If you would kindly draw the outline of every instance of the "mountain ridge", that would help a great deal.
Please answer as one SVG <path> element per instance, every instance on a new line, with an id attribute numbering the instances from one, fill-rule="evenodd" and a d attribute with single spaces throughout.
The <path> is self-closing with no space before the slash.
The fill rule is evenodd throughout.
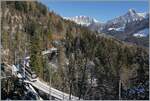
<path id="1" fill-rule="evenodd" d="M 145 37 L 147 40 L 148 34 L 149 34 L 148 31 L 143 31 L 141 30 L 146 30 L 148 28 L 149 30 L 149 13 L 145 12 L 143 13 L 139 12 L 141 13 L 136 12 L 134 9 L 129 9 L 126 13 L 122 15 L 107 21 L 104 23 L 99 22 L 101 21 L 95 21 L 97 22 L 92 21 L 90 22 L 89 20 L 88 24 L 83 23 L 85 24 L 79 23 L 83 21 L 82 20 L 86 19 L 88 17 L 83 17 L 83 19 L 78 20 L 78 17 L 76 17 L 76 20 L 74 20 L 70 18 L 71 19 L 67 18 L 69 19 L 67 20 L 71 20 L 78 24 L 80 24 L 80 25 L 88 27 L 90 30 L 99 32 L 99 33 L 103 32 L 101 33 L 107 33 L 105 34 L 111 35 L 123 41 L 127 39 L 125 38 L 131 37 L 140 38 Z M 144 46 L 142 42 L 141 45 L 145 47 L 145 44 Z M 95 19 L 93 18 L 89 17 L 91 18 L 89 19 Z M 147 47 L 148 47 L 148 43 L 146 46 Z M 138 43 L 140 42 L 135 42 Z M 131 39 L 130 41 L 132 41 Z M 137 44 L 139 45 L 141 44 Z"/>

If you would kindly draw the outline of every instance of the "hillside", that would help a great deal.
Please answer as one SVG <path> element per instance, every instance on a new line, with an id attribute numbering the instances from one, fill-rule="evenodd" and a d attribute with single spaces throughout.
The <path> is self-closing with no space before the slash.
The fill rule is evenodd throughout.
<path id="1" fill-rule="evenodd" d="M 93 32 L 82 26 L 78 25 L 74 22 L 63 19 L 61 16 L 57 15 L 53 12 L 49 12 L 47 8 L 42 4 L 38 2 L 32 2 L 30 1 L 26 2 L 2 1 L 2 33 L 1 37 L 2 47 L 2 63 L 15 64 L 19 63 L 22 60 L 17 60 L 17 58 L 23 58 L 26 56 L 30 56 L 30 65 L 31 69 L 37 73 L 38 77 L 47 82 L 49 81 L 49 74 L 52 78 L 52 86 L 60 90 L 79 97 L 79 98 L 84 99 L 94 100 L 103 99 L 108 100 L 119 99 L 119 85 L 121 82 L 122 88 L 122 99 L 148 99 L 149 89 L 148 84 L 149 86 L 149 55 L 148 51 L 144 48 L 134 45 L 129 45 L 125 43 L 114 38 L 101 35 L 95 32 Z M 55 47 L 59 49 L 59 54 L 55 58 L 57 61 L 53 63 L 57 66 L 57 68 L 53 68 L 47 65 L 47 61 L 51 61 L 42 57 L 41 52 L 42 51 L 52 47 Z M 135 93 L 128 93 L 135 89 L 139 89 L 138 87 L 144 89 L 142 93 L 140 90 L 136 90 Z M 48 72 L 48 68 L 51 68 L 51 73 Z M 135 94 L 140 93 L 137 95 Z"/>

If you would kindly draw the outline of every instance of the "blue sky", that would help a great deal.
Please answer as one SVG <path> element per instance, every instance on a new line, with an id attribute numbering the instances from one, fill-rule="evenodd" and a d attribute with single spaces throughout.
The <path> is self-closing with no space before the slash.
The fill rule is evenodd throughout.
<path id="1" fill-rule="evenodd" d="M 82 15 L 89 16 L 94 18 L 102 22 L 104 22 L 111 19 L 126 13 L 130 8 L 133 9 L 134 9 L 138 12 L 148 12 L 148 0 L 143 0 L 145 1 L 140 0 L 134 1 L 120 1 L 122 0 L 114 1 L 88 1 L 90 2 L 86 1 L 63 1 L 59 0 L 57 1 L 45 0 L 41 0 L 42 3 L 46 5 L 49 9 L 50 11 L 52 10 L 56 12 L 58 14 L 64 17 L 70 17 Z"/>

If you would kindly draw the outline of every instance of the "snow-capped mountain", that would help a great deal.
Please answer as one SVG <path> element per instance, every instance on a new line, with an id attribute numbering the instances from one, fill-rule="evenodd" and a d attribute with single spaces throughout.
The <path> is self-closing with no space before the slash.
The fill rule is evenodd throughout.
<path id="1" fill-rule="evenodd" d="M 149 13 L 138 13 L 134 10 L 133 9 L 129 9 L 128 12 L 121 16 L 115 18 L 106 22 L 102 30 L 100 31 L 105 33 L 107 33 L 105 34 L 111 35 L 117 38 L 118 39 L 122 40 L 126 42 L 133 43 L 139 45 L 148 47 L 149 46 L 148 44 L 149 38 L 148 40 L 149 30 Z"/>
<path id="2" fill-rule="evenodd" d="M 76 23 L 87 27 L 91 30 L 94 31 L 103 32 L 109 34 L 113 34 L 113 35 L 117 33 L 117 34 L 120 33 L 129 34 L 133 34 L 139 30 L 140 30 L 144 28 L 148 28 L 149 14 L 147 13 L 138 13 L 133 9 L 129 9 L 124 15 L 120 16 L 106 22 L 107 23 L 102 23 L 99 21 L 98 21 L 94 18 L 93 18 L 86 16 L 82 16 L 68 17 L 64 17 L 64 19 L 70 20 L 75 22 Z"/>
<path id="3" fill-rule="evenodd" d="M 89 25 L 94 23 L 98 23 L 100 22 L 95 19 L 87 16 L 76 16 L 74 17 L 64 17 L 64 19 L 65 19 L 73 21 L 78 24 L 85 26 L 89 26 Z"/>
<path id="4" fill-rule="evenodd" d="M 117 38 L 118 39 L 125 41 L 127 40 L 127 42 L 132 42 L 133 40 L 133 38 L 132 37 L 140 39 L 141 37 L 141 40 L 144 38 L 148 39 L 149 31 L 149 13 L 143 12 L 145 13 L 137 12 L 133 9 L 129 9 L 126 13 L 120 16 L 113 19 L 106 21 L 108 22 L 102 23 L 93 18 L 85 16 L 81 16 L 71 17 L 69 18 L 65 17 L 65 19 L 73 21 L 78 24 L 88 27 L 90 30 L 104 33 L 110 35 L 111 35 Z M 134 40 L 135 42 L 132 43 L 139 43 L 141 42 L 137 42 Z M 147 44 L 146 46 L 148 46 Z"/>
<path id="5" fill-rule="evenodd" d="M 104 29 L 106 31 L 112 31 L 112 30 L 116 31 L 120 31 L 124 32 L 122 31 L 128 32 L 126 28 L 127 26 L 127 25 L 136 23 L 141 22 L 147 19 L 148 22 L 148 17 L 150 16 L 146 13 L 138 13 L 134 10 L 133 9 L 129 9 L 127 13 L 123 15 L 113 19 L 106 22 Z"/>
<path id="6" fill-rule="evenodd" d="M 112 23 L 110 24 L 114 24 L 123 23 L 121 24 L 128 23 L 134 21 L 142 20 L 143 19 L 147 17 L 147 15 L 146 17 L 147 13 L 138 13 L 133 9 L 129 9 L 127 13 L 125 15 L 121 16 L 118 17 L 111 20 L 107 22 L 107 24 Z"/>

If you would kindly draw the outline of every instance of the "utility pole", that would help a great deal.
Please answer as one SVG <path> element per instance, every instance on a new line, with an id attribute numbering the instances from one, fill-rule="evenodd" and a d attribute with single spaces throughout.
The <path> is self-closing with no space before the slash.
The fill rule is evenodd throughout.
<path id="1" fill-rule="evenodd" d="M 46 62 L 49 73 L 49 100 L 53 99 L 51 97 L 51 76 L 50 73 L 51 75 L 51 70 L 49 69 L 51 69 L 48 64 L 48 56 L 46 56 Z"/>
<path id="2" fill-rule="evenodd" d="M 25 63 L 26 51 L 26 45 L 25 48 L 24 55 L 23 64 L 23 68 L 24 80 L 25 78 Z"/>
<path id="3" fill-rule="evenodd" d="M 15 55 L 14 64 L 16 64 L 16 49 L 15 51 Z"/>
<path id="4" fill-rule="evenodd" d="M 49 89 L 50 99 L 51 101 L 51 71 L 49 66 L 49 80 L 50 84 L 49 85 Z"/>
<path id="5" fill-rule="evenodd" d="M 119 80 L 119 100 L 121 100 L 121 80 Z"/>
<path id="6" fill-rule="evenodd" d="M 119 100 L 121 100 L 121 92 L 122 86 L 121 88 L 122 84 L 122 80 L 121 75 L 122 69 L 120 69 L 118 73 L 118 77 L 119 85 L 119 93 L 118 97 L 119 95 Z"/>
<path id="7" fill-rule="evenodd" d="M 7 99 L 9 95 L 9 79 L 5 79 L 7 80 L 7 85 L 6 83 L 7 87 Z"/>

